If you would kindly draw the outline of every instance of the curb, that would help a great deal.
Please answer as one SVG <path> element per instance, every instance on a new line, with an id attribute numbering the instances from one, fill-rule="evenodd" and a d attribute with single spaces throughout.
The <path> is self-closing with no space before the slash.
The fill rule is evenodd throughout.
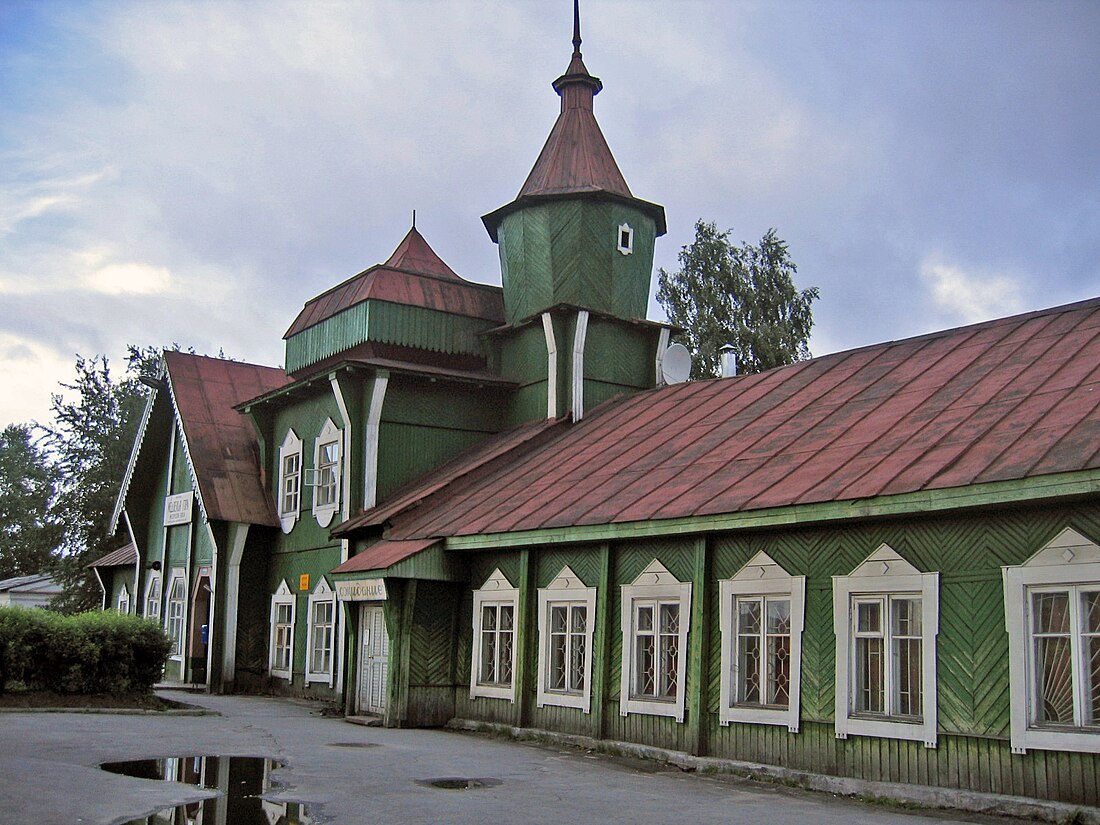
<path id="1" fill-rule="evenodd" d="M 835 776 L 763 764 L 695 755 L 636 743 L 597 739 L 585 736 L 455 718 L 447 722 L 446 729 L 498 735 L 515 740 L 569 746 L 611 755 L 630 756 L 665 763 L 686 770 L 709 774 L 729 774 L 753 780 L 793 786 L 874 803 L 897 803 L 918 808 L 952 810 L 1018 818 L 1051 823 L 1072 822 L 1082 825 L 1100 825 L 1100 808 L 1009 795 Z"/>
<path id="2" fill-rule="evenodd" d="M 221 716 L 219 712 L 203 708 L 189 708 L 169 709 L 160 711 L 143 708 L 99 708 L 77 707 L 73 708 L 59 707 L 51 707 L 31 708 L 0 708 L 0 714 L 23 713 L 54 713 L 120 715 L 176 716 Z"/>

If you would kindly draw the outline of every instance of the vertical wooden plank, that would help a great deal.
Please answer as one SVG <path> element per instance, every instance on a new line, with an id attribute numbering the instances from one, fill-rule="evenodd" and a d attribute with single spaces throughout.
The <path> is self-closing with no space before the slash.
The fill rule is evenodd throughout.
<path id="1" fill-rule="evenodd" d="M 518 591 L 518 614 L 516 623 L 515 680 L 515 700 L 509 720 L 510 724 L 523 727 L 529 724 L 531 707 L 534 690 L 531 678 L 538 666 L 532 663 L 532 656 L 538 656 L 533 641 L 537 624 L 537 606 L 533 579 L 536 572 L 532 557 L 534 551 L 525 548 L 519 554 Z"/>
<path id="2" fill-rule="evenodd" d="M 589 735 L 602 739 L 607 737 L 607 730 L 610 642 L 614 626 L 612 622 L 610 593 L 613 583 L 611 572 L 611 552 L 609 543 L 602 543 L 597 550 L 598 579 L 596 586 L 595 626 L 594 630 L 593 647 L 591 713 L 591 730 Z"/>
<path id="3" fill-rule="evenodd" d="M 344 709 L 345 715 L 351 715 L 355 710 L 358 664 L 359 602 L 342 602 L 344 623 L 347 630 L 345 637 L 343 678 L 344 686 Z"/>
<path id="4" fill-rule="evenodd" d="M 406 581 L 402 607 L 399 634 L 399 652 L 396 669 L 390 669 L 391 677 L 397 681 L 396 699 L 397 721 L 403 725 L 408 718 L 411 644 L 412 640 L 415 604 L 417 596 L 418 581 L 414 579 Z"/>
<path id="5" fill-rule="evenodd" d="M 693 544 L 692 591 L 688 645 L 687 677 L 685 687 L 687 691 L 687 746 L 690 753 L 700 755 L 706 750 L 706 733 L 704 719 L 706 712 L 706 686 L 709 680 L 708 658 L 709 644 L 709 624 L 707 620 L 710 603 L 710 585 L 708 572 L 710 564 L 710 549 L 706 535 L 696 538 Z"/>

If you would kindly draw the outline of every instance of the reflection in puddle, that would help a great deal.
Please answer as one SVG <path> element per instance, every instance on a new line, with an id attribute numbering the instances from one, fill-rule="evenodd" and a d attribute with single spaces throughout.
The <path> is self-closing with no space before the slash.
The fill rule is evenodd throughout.
<path id="1" fill-rule="evenodd" d="M 193 756 L 105 763 L 99 767 L 110 772 L 133 777 L 174 781 L 220 792 L 219 796 L 167 809 L 129 821 L 124 825 L 314 825 L 315 820 L 308 814 L 305 804 L 291 802 L 276 802 L 262 799 L 260 795 L 272 790 L 270 772 L 280 764 L 273 760 L 257 757 L 235 757 Z"/>

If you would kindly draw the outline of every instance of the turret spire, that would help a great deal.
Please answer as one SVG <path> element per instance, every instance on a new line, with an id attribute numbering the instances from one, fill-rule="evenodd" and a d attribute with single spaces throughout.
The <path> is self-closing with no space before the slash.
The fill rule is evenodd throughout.
<path id="1" fill-rule="evenodd" d="M 581 53 L 580 49 L 581 43 L 579 7 L 579 0 L 574 0 L 574 26 L 572 43 L 574 48 L 573 55 L 574 58 L 581 58 Z"/>

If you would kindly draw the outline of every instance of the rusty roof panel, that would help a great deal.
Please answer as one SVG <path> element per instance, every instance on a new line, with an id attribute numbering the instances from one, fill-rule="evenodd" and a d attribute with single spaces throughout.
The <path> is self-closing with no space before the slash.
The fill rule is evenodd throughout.
<path id="1" fill-rule="evenodd" d="M 370 299 L 421 307 L 503 323 L 503 296 L 499 287 L 473 283 L 460 278 L 431 248 L 416 229 L 412 228 L 386 262 L 370 268 L 307 302 L 284 336 L 289 338 L 363 301 Z"/>
<path id="2" fill-rule="evenodd" d="M 270 494 L 262 485 L 259 461 L 259 449 L 254 431 L 248 419 L 233 408 L 239 404 L 285 385 L 290 380 L 281 369 L 170 351 L 164 353 L 173 398 L 180 418 L 203 504 L 210 519 L 274 526 L 278 524 Z"/>
<path id="3" fill-rule="evenodd" d="M 96 560 L 85 565 L 86 568 L 99 567 L 127 566 L 135 564 L 137 560 L 137 551 L 134 544 L 131 542 L 115 550 L 110 552 Z"/>
<path id="4" fill-rule="evenodd" d="M 1100 299 L 829 356 L 762 374 L 667 387 L 605 404 L 521 457 L 503 454 L 485 466 L 477 482 L 460 479 L 434 490 L 430 504 L 394 519 L 394 535 L 461 535 L 714 514 L 798 504 L 854 499 L 1100 467 Z"/>
<path id="5" fill-rule="evenodd" d="M 335 574 L 381 570 L 408 558 L 438 543 L 439 539 L 429 538 L 413 540 L 382 540 L 350 558 L 329 572 Z"/>

